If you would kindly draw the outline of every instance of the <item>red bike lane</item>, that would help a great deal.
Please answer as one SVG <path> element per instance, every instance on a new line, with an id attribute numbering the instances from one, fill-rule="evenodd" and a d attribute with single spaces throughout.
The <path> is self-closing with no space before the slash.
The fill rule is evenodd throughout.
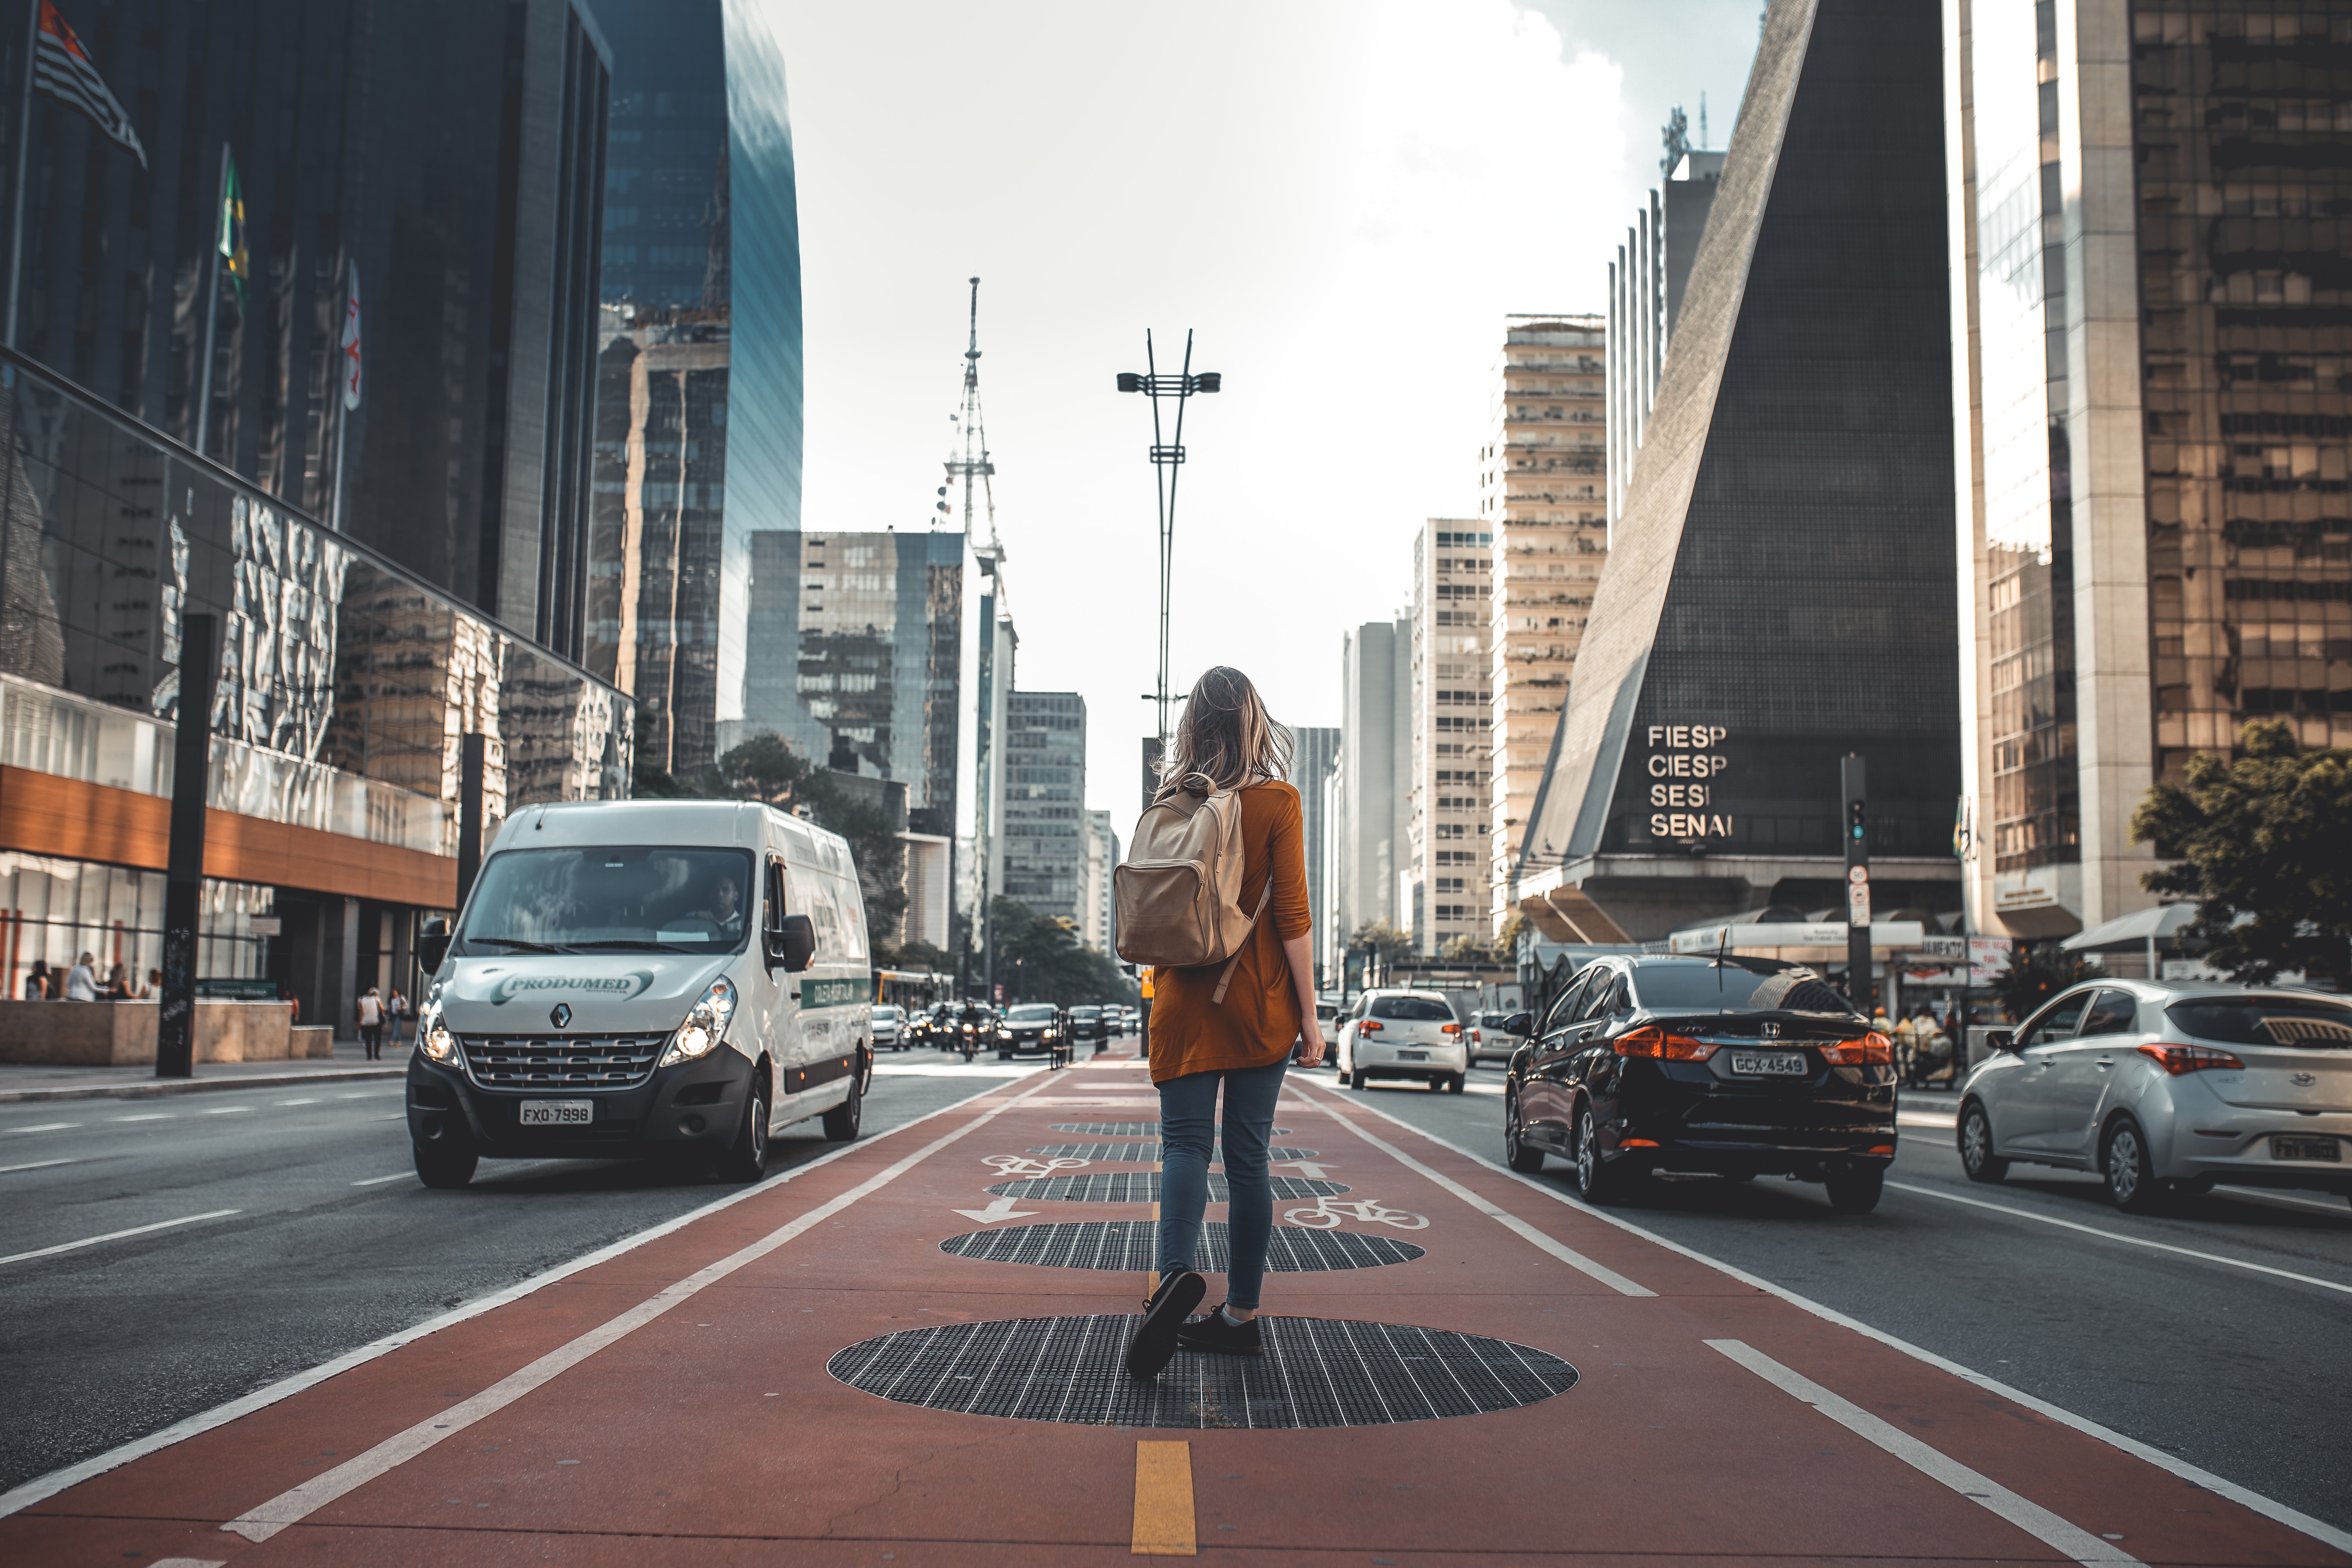
<path id="1" fill-rule="evenodd" d="M 1156 1176 L 1155 1102 L 1137 1064 L 1104 1060 L 1020 1081 L 777 1181 L 677 1230 L 0 1519 L 0 1555 L 23 1563 L 1076 1563 L 1188 1553 L 1263 1563 L 1885 1561 L 2336 1564 L 2352 1559 L 2277 1521 L 1940 1368 L 1593 1215 L 1308 1082 L 1287 1089 L 1276 1121 L 1276 1266 L 1265 1294 L 1271 1353 L 1260 1363 L 1181 1355 L 1148 1394 L 1117 1373 L 1117 1352 L 1145 1283 Z"/>

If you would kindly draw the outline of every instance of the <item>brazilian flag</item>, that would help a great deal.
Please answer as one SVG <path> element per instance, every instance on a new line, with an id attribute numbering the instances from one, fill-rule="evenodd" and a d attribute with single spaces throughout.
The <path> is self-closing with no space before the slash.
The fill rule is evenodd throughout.
<path id="1" fill-rule="evenodd" d="M 246 307 L 250 272 L 250 262 L 247 244 L 245 212 L 240 182 L 232 153 L 225 148 L 221 205 L 217 247 L 235 288 L 241 312 Z"/>

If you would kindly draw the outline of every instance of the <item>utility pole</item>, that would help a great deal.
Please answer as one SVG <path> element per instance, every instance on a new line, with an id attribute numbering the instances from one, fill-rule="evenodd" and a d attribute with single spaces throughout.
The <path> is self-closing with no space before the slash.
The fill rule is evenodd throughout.
<path id="1" fill-rule="evenodd" d="M 216 670 L 216 618 L 211 614 L 193 613 L 183 616 L 165 891 L 162 993 L 159 1008 L 154 1076 L 160 1079 L 187 1079 L 193 1076 L 197 963 L 209 770 L 210 716 Z"/>
<path id="2" fill-rule="evenodd" d="M 1144 393 L 1151 398 L 1154 434 L 1149 458 L 1154 467 L 1158 506 L 1159 584 L 1158 669 L 1155 690 L 1144 698 L 1156 703 L 1158 755 L 1164 756 L 1170 732 L 1171 683 L 1171 586 L 1173 531 L 1180 466 L 1187 459 L 1182 436 L 1185 407 L 1191 395 L 1220 393 L 1223 380 L 1219 372 L 1192 373 L 1192 332 L 1188 330 L 1181 372 L 1171 376 L 1157 374 L 1153 339 L 1147 330 L 1147 373 L 1119 373 L 1116 383 L 1120 393 Z M 1165 430 L 1162 399 L 1174 401 L 1172 434 Z"/>
<path id="3" fill-rule="evenodd" d="M 962 484 L 962 531 L 982 575 L 978 626 L 974 803 L 975 900 L 972 934 L 982 955 L 983 996 L 993 1000 L 993 951 L 991 914 L 993 793 L 992 786 L 997 671 L 995 655 L 1000 601 L 1004 589 L 1000 568 L 1004 554 L 996 535 L 992 481 L 994 470 L 986 442 L 978 377 L 977 300 L 980 278 L 970 278 L 971 300 L 961 411 L 956 419 L 961 428 L 961 457 L 951 455 L 944 466 L 950 482 Z M 941 486 L 938 511 L 948 510 L 947 487 Z M 983 545 L 978 533 L 983 509 L 988 536 Z"/>
<path id="4" fill-rule="evenodd" d="M 1845 849 L 1848 924 L 1847 959 L 1849 1000 L 1866 1017 L 1870 1016 L 1872 979 L 1872 913 L 1869 883 L 1869 857 L 1866 821 L 1867 792 L 1865 761 L 1861 755 L 1849 753 L 1841 761 L 1841 784 L 1846 810 Z"/>

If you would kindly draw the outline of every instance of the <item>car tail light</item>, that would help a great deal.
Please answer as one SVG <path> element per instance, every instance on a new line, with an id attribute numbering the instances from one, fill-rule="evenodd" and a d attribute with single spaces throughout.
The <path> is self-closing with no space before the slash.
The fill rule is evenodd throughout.
<path id="1" fill-rule="evenodd" d="M 1655 1140 L 1633 1138 L 1621 1140 L 1619 1144 L 1620 1148 L 1656 1148 L 1660 1146 Z"/>
<path id="2" fill-rule="evenodd" d="M 1441 1032 L 1449 1035 L 1457 1035 L 1461 1033 L 1461 1026 L 1454 1023 L 1449 1023 L 1442 1026 Z"/>
<path id="3" fill-rule="evenodd" d="M 1382 1025 L 1379 1021 L 1368 1020 L 1360 1024 L 1360 1033 L 1380 1032 L 1382 1028 Z"/>
<path id="4" fill-rule="evenodd" d="M 2137 1047 L 2137 1053 L 2154 1059 L 2168 1074 L 2176 1076 L 2200 1070 L 2216 1069 L 2242 1069 L 2244 1065 L 2241 1058 L 2227 1051 L 2213 1047 L 2184 1044 L 2146 1044 Z"/>
<path id="5" fill-rule="evenodd" d="M 1716 1044 L 1668 1033 L 1655 1026 L 1649 1026 L 1630 1032 L 1615 1040 L 1612 1048 L 1620 1056 L 1675 1060 L 1706 1061 L 1719 1048 Z"/>
<path id="6" fill-rule="evenodd" d="M 1893 1058 L 1892 1041 L 1883 1033 L 1871 1031 L 1860 1038 L 1833 1043 L 1823 1043 L 1819 1047 L 1825 1060 L 1833 1065 L 1890 1065 Z"/>

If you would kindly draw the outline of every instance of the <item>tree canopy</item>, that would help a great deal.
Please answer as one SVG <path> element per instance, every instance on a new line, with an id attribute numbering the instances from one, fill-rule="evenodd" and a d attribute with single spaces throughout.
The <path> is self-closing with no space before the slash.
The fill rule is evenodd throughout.
<path id="1" fill-rule="evenodd" d="M 2012 1022 L 2021 1023 L 2053 994 L 2082 981 L 2098 978 L 2105 973 L 2099 965 L 2053 943 L 2029 947 L 2021 945 L 2012 953 L 2009 963 L 1990 983 L 1994 994 Z"/>
<path id="2" fill-rule="evenodd" d="M 1138 1000 L 1137 989 L 1109 956 L 1080 944 L 1071 921 L 1043 914 L 1021 900 L 999 895 L 991 904 L 990 935 L 993 951 L 993 979 L 1003 987 L 1007 1003 L 1046 1002 L 1067 1005 Z"/>
<path id="3" fill-rule="evenodd" d="M 2200 910 L 2183 936 L 2202 945 L 2206 962 L 2243 982 L 2265 984 L 2285 970 L 2340 978 L 2352 931 L 2352 750 L 2304 748 L 2287 722 L 2248 722 L 2242 731 L 2240 757 L 2199 753 L 2189 759 L 2181 784 L 2160 783 L 2149 789 L 2132 818 L 2133 841 L 2152 843 L 2172 864 L 2144 875 L 2143 885 L 2152 891 L 2196 899 Z"/>

